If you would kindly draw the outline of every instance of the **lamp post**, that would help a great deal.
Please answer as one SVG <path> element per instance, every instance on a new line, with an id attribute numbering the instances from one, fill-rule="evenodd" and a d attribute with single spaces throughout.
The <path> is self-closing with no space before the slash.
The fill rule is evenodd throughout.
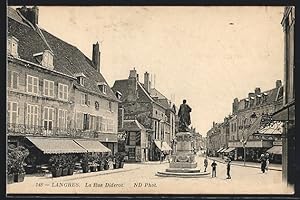
<path id="1" fill-rule="evenodd" d="M 246 145 L 250 135 L 252 134 L 246 134 L 248 135 L 244 136 L 245 128 L 245 126 L 247 118 L 245 117 L 243 118 L 244 122 L 243 120 L 243 125 L 242 140 L 239 141 L 241 142 L 243 146 L 244 160 L 244 165 L 245 167 L 246 159 Z M 249 127 L 250 126 L 254 123 L 251 122 L 253 122 L 252 120 L 257 118 L 257 114 L 256 116 L 255 112 L 253 112 L 250 117 Z"/>

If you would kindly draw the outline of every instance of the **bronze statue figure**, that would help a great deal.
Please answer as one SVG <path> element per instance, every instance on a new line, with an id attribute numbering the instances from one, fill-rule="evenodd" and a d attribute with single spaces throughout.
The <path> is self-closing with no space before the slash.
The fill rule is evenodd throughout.
<path id="1" fill-rule="evenodd" d="M 178 112 L 179 122 L 179 131 L 182 132 L 187 132 L 189 130 L 188 127 L 191 123 L 190 113 L 192 109 L 191 108 L 187 103 L 186 105 L 186 100 L 183 100 L 183 104 L 181 104 Z"/>

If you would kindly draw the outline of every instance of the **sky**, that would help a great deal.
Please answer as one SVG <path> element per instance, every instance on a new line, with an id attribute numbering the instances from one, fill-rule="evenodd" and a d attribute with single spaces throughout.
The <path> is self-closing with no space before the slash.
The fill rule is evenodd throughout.
<path id="1" fill-rule="evenodd" d="M 274 88 L 276 80 L 283 80 L 283 31 L 280 23 L 282 18 L 283 7 L 110 7 L 101 6 L 97 7 L 39 7 L 39 25 L 47 31 L 80 49 L 87 57 L 92 58 L 92 44 L 99 42 L 101 51 L 101 72 L 111 87 L 115 80 L 128 78 L 129 70 L 135 68 L 139 75 L 141 83 L 143 80 L 143 75 L 146 71 L 155 76 L 155 87 L 169 99 L 173 96 L 178 107 L 185 98 L 192 109 L 191 116 L 192 126 L 203 135 L 212 127 L 213 121 L 220 122 L 232 112 L 232 102 L 235 97 L 241 99 L 247 96 L 249 92 L 254 91 L 255 87 L 260 87 L 262 91 Z"/>

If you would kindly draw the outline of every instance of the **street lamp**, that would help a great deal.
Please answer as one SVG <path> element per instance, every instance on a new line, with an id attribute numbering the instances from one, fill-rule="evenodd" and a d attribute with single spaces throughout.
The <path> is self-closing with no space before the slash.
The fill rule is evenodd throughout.
<path id="1" fill-rule="evenodd" d="M 246 146 L 248 139 L 251 134 L 247 134 L 247 136 L 244 136 L 245 128 L 245 126 L 247 118 L 245 117 L 243 120 L 243 126 L 242 139 L 239 141 L 241 142 L 243 146 L 244 160 L 244 165 L 245 167 L 246 159 Z M 250 117 L 250 119 L 256 119 L 257 117 L 258 116 L 254 113 L 256 112 L 253 112 Z M 253 125 L 252 120 L 251 120 L 249 124 L 250 126 Z"/>

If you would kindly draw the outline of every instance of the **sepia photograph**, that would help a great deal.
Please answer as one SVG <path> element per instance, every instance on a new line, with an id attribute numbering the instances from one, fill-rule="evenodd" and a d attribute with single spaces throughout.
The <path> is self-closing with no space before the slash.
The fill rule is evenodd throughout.
<path id="1" fill-rule="evenodd" d="M 164 195 L 246 195 L 291 195 L 295 193 L 296 171 L 294 52 L 295 6 L 55 6 L 22 5 L 18 6 L 7 6 L 6 117 L 7 155 L 6 160 L 6 195 L 25 194 L 59 194 L 128 195 L 133 194 Z"/>

